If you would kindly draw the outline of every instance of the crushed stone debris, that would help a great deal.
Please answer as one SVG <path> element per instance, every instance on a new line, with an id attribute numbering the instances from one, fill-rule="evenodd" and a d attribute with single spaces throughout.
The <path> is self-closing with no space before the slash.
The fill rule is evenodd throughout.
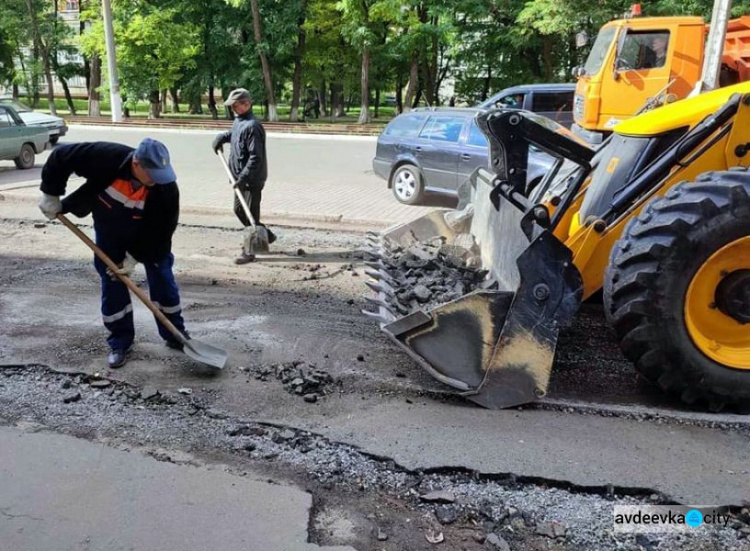
<path id="1" fill-rule="evenodd" d="M 297 361 L 267 366 L 252 366 L 247 370 L 254 375 L 255 379 L 262 381 L 279 380 L 288 393 L 302 397 L 306 403 L 315 403 L 319 399 L 334 392 L 335 388 L 341 386 L 339 382 L 325 370 L 303 361 Z"/>

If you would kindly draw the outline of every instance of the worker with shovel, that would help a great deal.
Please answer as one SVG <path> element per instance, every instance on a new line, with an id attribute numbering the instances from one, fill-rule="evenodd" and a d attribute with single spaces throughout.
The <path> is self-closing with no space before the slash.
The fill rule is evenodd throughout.
<path id="1" fill-rule="evenodd" d="M 160 142 L 146 137 L 136 149 L 121 144 L 104 142 L 70 144 L 56 147 L 45 164 L 42 173 L 40 210 L 50 219 L 57 218 L 70 227 L 71 223 L 60 214 L 69 212 L 81 218 L 92 213 L 98 248 L 120 268 L 117 274 L 107 267 L 98 252 L 95 258 L 95 266 L 101 278 L 101 309 L 105 327 L 110 331 L 108 365 L 112 368 L 124 366 L 134 338 L 133 308 L 126 283 L 132 284 L 127 277 L 138 262 L 142 262 L 146 270 L 151 300 L 165 317 L 177 331 L 171 332 L 157 319 L 159 334 L 170 348 L 182 349 L 188 338 L 181 313 L 179 292 L 172 270 L 174 259 L 171 249 L 172 236 L 177 226 L 179 211 L 179 193 L 167 148 Z M 63 199 L 69 177 L 74 173 L 85 178 L 86 182 L 78 189 Z"/>
<path id="2" fill-rule="evenodd" d="M 260 222 L 260 208 L 262 193 L 267 176 L 266 142 L 265 131 L 261 123 L 252 114 L 252 100 L 248 90 L 239 87 L 230 93 L 225 105 L 231 108 L 236 116 L 231 130 L 217 135 L 212 144 L 213 151 L 223 156 L 222 150 L 225 143 L 230 143 L 229 168 L 240 193 L 235 195 L 233 210 L 245 228 L 258 226 L 264 238 L 267 232 L 267 244 L 275 242 L 276 236 Z M 235 260 L 235 264 L 245 264 L 255 260 L 254 250 L 248 250 L 248 246 L 243 246 L 242 253 Z M 245 210 L 248 205 L 250 218 Z"/>

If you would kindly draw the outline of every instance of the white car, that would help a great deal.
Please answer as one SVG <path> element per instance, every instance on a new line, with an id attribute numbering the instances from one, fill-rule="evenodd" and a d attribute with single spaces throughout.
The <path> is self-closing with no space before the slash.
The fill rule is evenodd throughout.
<path id="1" fill-rule="evenodd" d="M 48 129 L 49 135 L 49 143 L 53 145 L 56 144 L 60 137 L 64 136 L 68 130 L 65 120 L 59 117 L 36 112 L 29 107 L 11 97 L 0 97 L 0 105 L 9 105 L 14 108 L 23 121 L 28 126 L 43 127 Z"/>

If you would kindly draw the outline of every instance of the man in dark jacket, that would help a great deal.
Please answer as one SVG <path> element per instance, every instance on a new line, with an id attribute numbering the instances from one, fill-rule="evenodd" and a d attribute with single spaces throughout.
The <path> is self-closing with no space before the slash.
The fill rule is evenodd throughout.
<path id="1" fill-rule="evenodd" d="M 146 137 L 136 149 L 116 143 L 100 142 L 63 145 L 54 149 L 42 170 L 40 210 L 51 220 L 59 213 L 71 213 L 80 218 L 92 213 L 97 244 L 121 269 L 122 274 L 128 275 L 139 261 L 144 264 L 151 298 L 174 325 L 187 336 L 181 312 L 179 292 L 172 270 L 174 259 L 171 249 L 172 236 L 177 226 L 179 211 L 179 193 L 167 148 L 160 142 Z M 111 350 L 107 363 L 112 369 L 124 365 L 134 339 L 132 305 L 127 287 L 109 272 L 105 264 L 95 257 L 94 264 L 101 278 L 101 310 L 105 327 L 110 331 L 108 342 Z M 64 198 L 68 179 L 74 173 L 87 180 L 81 187 Z M 182 346 L 157 319 L 158 332 L 170 347 L 178 349 Z"/>
<path id="2" fill-rule="evenodd" d="M 232 91 L 225 103 L 236 115 L 231 130 L 217 135 L 213 142 L 212 147 L 215 152 L 221 152 L 225 143 L 230 143 L 229 167 L 249 207 L 250 212 L 257 224 L 263 225 L 260 221 L 261 217 L 260 208 L 262 193 L 267 177 L 266 139 L 264 127 L 252 114 L 252 98 L 246 89 L 240 88 Z M 245 227 L 251 225 L 238 199 L 235 194 L 233 207 L 235 214 Z M 247 253 L 243 248 L 241 255 L 234 260 L 237 265 L 254 261 L 255 256 Z M 268 229 L 269 243 L 275 241 L 275 235 Z"/>

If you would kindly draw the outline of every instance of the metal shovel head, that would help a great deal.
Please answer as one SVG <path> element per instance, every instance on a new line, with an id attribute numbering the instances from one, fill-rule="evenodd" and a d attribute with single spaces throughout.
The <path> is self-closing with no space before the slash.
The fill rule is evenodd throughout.
<path id="1" fill-rule="evenodd" d="M 192 337 L 184 343 L 183 350 L 186 355 L 197 361 L 218 369 L 223 369 L 228 358 L 228 354 L 225 350 L 201 341 Z"/>
<path id="2" fill-rule="evenodd" d="M 254 228 L 250 226 L 245 227 L 244 246 L 246 254 L 253 254 L 269 252 L 269 238 L 267 229 L 262 226 L 257 226 Z"/>

